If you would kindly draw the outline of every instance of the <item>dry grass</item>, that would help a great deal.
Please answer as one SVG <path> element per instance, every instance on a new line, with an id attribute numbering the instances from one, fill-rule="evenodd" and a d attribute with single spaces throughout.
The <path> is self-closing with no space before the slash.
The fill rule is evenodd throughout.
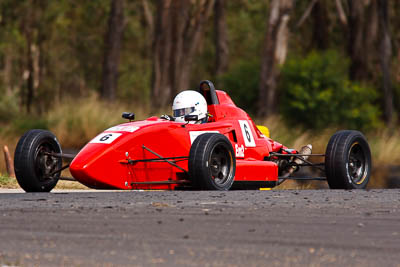
<path id="1" fill-rule="evenodd" d="M 17 178 L 10 177 L 6 175 L 0 174 L 0 188 L 9 189 L 13 189 L 20 188 L 16 179 Z M 79 183 L 80 182 L 70 181 L 60 180 L 55 188 L 56 189 L 89 189 L 89 188 Z"/>
<path id="2" fill-rule="evenodd" d="M 377 133 L 368 135 L 370 144 L 375 164 L 400 164 L 400 128 L 397 132 L 392 133 L 388 130 L 383 130 Z"/>
<path id="3" fill-rule="evenodd" d="M 56 189 L 89 189 L 89 188 L 85 186 L 78 182 L 74 181 L 70 181 L 60 180 L 57 184 L 55 188 Z"/>
<path id="4" fill-rule="evenodd" d="M 387 129 L 378 132 L 373 134 L 368 135 L 368 140 L 371 148 L 373 169 L 371 182 L 369 186 L 372 188 L 386 188 L 388 185 L 388 177 L 392 175 L 390 172 L 390 166 L 400 166 L 400 129 L 398 129 L 393 132 Z"/>
<path id="5" fill-rule="evenodd" d="M 135 113 L 136 118 L 140 119 L 144 119 L 149 112 L 145 107 L 137 105 L 130 105 L 118 103 L 109 103 L 99 100 L 97 96 L 93 95 L 91 97 L 74 100 L 70 99 L 65 101 L 60 105 L 56 107 L 47 114 L 46 118 L 50 125 L 50 130 L 56 135 L 63 146 L 69 148 L 80 148 L 98 134 L 111 126 L 126 122 L 121 116 L 122 112 L 127 111 L 131 111 Z"/>
<path id="6" fill-rule="evenodd" d="M 300 149 L 303 145 L 312 144 L 313 146 L 313 153 L 324 153 L 329 139 L 336 129 L 326 129 L 318 133 L 310 131 L 305 131 L 301 128 L 295 127 L 288 128 L 282 121 L 279 117 L 273 117 L 266 119 L 256 120 L 257 124 L 264 125 L 268 127 L 270 131 L 271 138 L 281 143 L 290 148 Z"/>
<path id="7" fill-rule="evenodd" d="M 0 188 L 19 188 L 19 186 L 15 178 L 9 177 L 6 175 L 0 173 Z"/>
<path id="8" fill-rule="evenodd" d="M 150 113 L 148 108 L 142 105 L 134 104 L 130 105 L 118 103 L 112 104 L 100 101 L 96 96 L 93 95 L 87 98 L 83 98 L 76 100 L 67 100 L 47 112 L 44 116 L 45 120 L 48 122 L 49 128 L 58 138 L 64 148 L 74 148 L 79 149 L 95 136 L 99 133 L 113 125 L 125 122 L 121 117 L 122 111 L 131 111 L 135 113 L 137 119 L 144 119 L 148 117 Z M 376 132 L 367 133 L 367 137 L 371 148 L 373 160 L 373 170 L 369 188 L 383 188 L 387 187 L 387 179 L 389 172 L 388 166 L 395 165 L 400 165 L 400 128 L 395 131 L 383 130 Z M 289 128 L 284 125 L 278 116 L 265 120 L 256 120 L 257 124 L 269 126 L 271 137 L 279 142 L 284 144 L 288 147 L 298 149 L 310 142 L 313 146 L 313 153 L 324 153 L 330 137 L 338 129 L 327 129 L 321 132 L 305 131 L 296 127 Z M 326 186 L 323 182 L 299 183 L 292 181 L 287 181 L 276 189 L 308 189 L 313 188 L 324 187 Z M 0 146 L 7 145 L 13 157 L 13 155 L 19 136 L 8 134 L 13 131 L 3 131 L 3 134 L 0 133 Z M 87 188 L 75 182 L 62 181 L 56 188 Z M 0 155 L 0 173 L 5 173 L 4 156 Z M 0 187 L 9 186 L 17 186 L 16 183 L 8 184 L 4 182 Z M 156 114 L 170 113 L 170 111 L 162 110 Z"/>
<path id="9" fill-rule="evenodd" d="M 367 133 L 366 136 L 371 149 L 373 167 L 370 182 L 367 188 L 387 188 L 388 184 L 388 178 L 390 175 L 390 166 L 396 166 L 400 165 L 400 128 L 398 127 L 395 129 L 383 129 L 379 131 Z M 313 146 L 313 153 L 325 153 L 326 146 L 330 138 L 338 129 L 326 129 L 320 132 L 305 131 L 299 128 L 287 128 L 281 121 L 279 117 L 276 117 L 265 120 L 257 120 L 259 124 L 268 126 L 273 139 L 291 148 L 299 149 L 310 142 Z M 294 189 L 325 188 L 325 184 L 320 182 L 299 183 L 294 181 L 288 181 L 276 188 L 287 189 Z"/>

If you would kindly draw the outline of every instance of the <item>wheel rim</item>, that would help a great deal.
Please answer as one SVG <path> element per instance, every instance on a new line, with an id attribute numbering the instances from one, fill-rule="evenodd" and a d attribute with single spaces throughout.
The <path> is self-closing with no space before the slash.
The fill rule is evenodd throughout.
<path id="1" fill-rule="evenodd" d="M 38 146 L 36 150 L 34 155 L 35 167 L 35 173 L 40 182 L 45 182 L 50 181 L 58 178 L 59 173 L 52 173 L 59 168 L 60 161 L 58 158 L 52 157 L 48 153 L 60 152 L 50 143 L 45 141 Z"/>
<path id="2" fill-rule="evenodd" d="M 231 175 L 233 167 L 232 160 L 233 162 L 232 156 L 229 150 L 222 144 L 217 144 L 213 149 L 210 155 L 210 158 L 208 162 L 211 173 L 211 177 L 216 185 L 221 187 L 230 182 L 231 178 Z"/>
<path id="3" fill-rule="evenodd" d="M 368 172 L 368 168 L 369 168 L 366 155 L 365 152 L 362 147 L 358 142 L 357 142 L 352 145 L 352 146 L 349 152 L 349 157 L 347 167 L 349 176 L 352 181 L 357 184 L 362 184 L 365 180 L 367 176 Z"/>

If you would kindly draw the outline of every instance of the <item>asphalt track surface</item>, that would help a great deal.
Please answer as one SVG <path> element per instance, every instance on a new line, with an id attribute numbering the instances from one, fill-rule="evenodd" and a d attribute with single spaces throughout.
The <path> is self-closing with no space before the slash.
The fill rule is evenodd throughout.
<path id="1" fill-rule="evenodd" d="M 400 190 L 341 191 L 337 190 L 284 190 L 280 191 L 254 191 L 204 192 L 192 191 L 96 192 L 20 193 L 0 193 L 0 266 L 212 266 L 400 266 Z"/>

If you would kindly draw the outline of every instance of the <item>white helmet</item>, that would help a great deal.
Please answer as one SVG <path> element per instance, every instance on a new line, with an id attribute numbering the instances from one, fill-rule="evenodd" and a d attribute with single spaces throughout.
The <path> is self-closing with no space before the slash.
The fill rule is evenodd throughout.
<path id="1" fill-rule="evenodd" d="M 176 96 L 173 102 L 173 107 L 172 105 L 173 112 L 173 116 L 177 122 L 186 122 L 184 118 L 186 114 L 187 115 L 197 115 L 199 121 L 206 120 L 207 116 L 207 103 L 205 99 L 199 92 L 190 90 L 183 91 Z M 194 120 L 189 123 L 196 123 Z"/>

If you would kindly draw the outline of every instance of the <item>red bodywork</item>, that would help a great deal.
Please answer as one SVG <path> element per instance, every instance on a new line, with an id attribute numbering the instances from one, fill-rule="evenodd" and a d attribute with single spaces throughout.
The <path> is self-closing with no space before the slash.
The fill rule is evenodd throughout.
<path id="1" fill-rule="evenodd" d="M 200 134 L 206 132 L 217 132 L 223 134 L 231 141 L 236 157 L 236 167 L 235 182 L 254 182 L 259 184 L 265 182 L 273 182 L 278 180 L 278 165 L 274 162 L 265 160 L 269 153 L 279 151 L 283 146 L 269 138 L 263 136 L 246 112 L 236 106 L 231 99 L 225 92 L 216 90 L 219 104 L 208 105 L 208 110 L 211 115 L 209 122 L 202 124 L 185 124 L 152 117 L 145 120 L 126 123 L 110 128 L 99 135 L 86 145 L 73 160 L 70 166 L 70 172 L 76 180 L 92 188 L 125 189 L 172 189 L 188 181 L 188 159 L 174 159 L 179 168 L 165 161 L 153 162 L 137 162 L 133 164 L 128 164 L 128 160 L 140 160 L 157 158 L 153 152 L 164 158 L 177 157 L 188 157 L 192 142 Z"/>

